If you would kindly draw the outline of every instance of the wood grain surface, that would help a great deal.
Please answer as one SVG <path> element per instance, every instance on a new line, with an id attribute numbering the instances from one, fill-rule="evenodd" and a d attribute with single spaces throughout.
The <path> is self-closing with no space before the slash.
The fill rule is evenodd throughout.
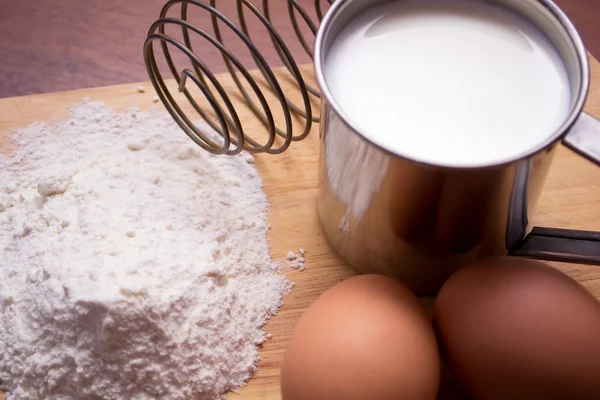
<path id="1" fill-rule="evenodd" d="M 294 326 L 306 308 L 325 290 L 354 273 L 337 255 L 333 254 L 323 237 L 317 219 L 315 203 L 317 187 L 318 135 L 316 126 L 305 141 L 293 144 L 287 152 L 278 156 L 258 155 L 256 165 L 263 180 L 265 191 L 272 207 L 270 239 L 273 260 L 282 260 L 290 249 L 305 248 L 308 269 L 302 272 L 283 267 L 284 273 L 296 284 L 278 315 L 268 321 L 267 330 L 273 337 L 261 347 L 261 360 L 258 373 L 239 394 L 232 394 L 229 398 L 255 400 L 279 399 L 279 372 L 285 347 Z M 540 225 L 593 230 L 600 230 L 600 170 L 563 147 L 554 164 L 533 222 Z M 67 115 L 69 107 L 87 97 L 92 100 L 103 101 L 119 111 L 135 105 L 143 109 L 162 106 L 152 103 L 153 92 L 138 93 L 136 84 L 0 99 L 0 149 L 6 153 L 11 153 L 10 133 L 14 128 L 23 127 L 37 120 L 61 119 Z M 600 299 L 600 268 L 576 265 L 560 265 L 556 266 L 575 278 Z M 592 58 L 592 86 L 586 110 L 600 118 L 600 64 Z M 440 399 L 465 399 L 465 395 L 445 372 Z M 248 132 L 263 132 L 263 127 L 238 100 L 237 105 Z M 292 98 L 298 98 L 297 90 L 288 82 L 282 79 L 284 91 Z M 236 91 L 229 76 L 221 76 L 220 80 L 228 92 Z M 434 299 L 424 297 L 423 304 L 430 309 Z M 312 68 L 309 64 L 302 69 L 307 76 L 311 74 Z"/>
<path id="2" fill-rule="evenodd" d="M 142 56 L 142 46 L 150 26 L 158 17 L 165 0 L 120 0 L 90 1 L 59 0 L 27 1 L 0 0 L 0 54 L 7 55 L 0 64 L 0 97 L 42 93 L 143 81 L 147 78 Z M 600 0 L 556 0 L 576 25 L 591 53 L 600 58 Z M 299 63 L 310 61 L 295 36 L 287 9 L 287 0 L 270 0 L 270 9 L 278 31 Z M 274 66 L 283 65 L 278 58 L 268 37 L 255 32 L 253 38 L 264 55 Z M 214 72 L 226 71 L 219 55 L 213 48 L 207 46 L 202 49 L 201 57 Z M 239 41 L 229 41 L 227 46 L 247 65 L 253 65 L 244 45 Z M 216 0 L 217 7 L 226 15 L 236 21 L 235 6 L 236 0 Z M 210 30 L 206 13 L 197 13 L 190 16 L 190 20 L 202 27 Z M 314 0 L 298 0 L 314 18 Z M 327 0 L 320 0 L 325 9 Z M 258 6 L 263 1 L 254 0 Z M 308 29 L 304 26 L 304 30 L 310 36 Z"/>

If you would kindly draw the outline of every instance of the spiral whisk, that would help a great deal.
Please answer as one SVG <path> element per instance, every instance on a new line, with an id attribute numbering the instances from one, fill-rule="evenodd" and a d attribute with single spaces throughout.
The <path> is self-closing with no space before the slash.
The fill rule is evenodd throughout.
<path id="1" fill-rule="evenodd" d="M 194 0 L 170 0 L 162 8 L 159 19 L 151 25 L 144 47 L 144 59 L 150 79 L 161 101 L 178 124 L 193 141 L 204 149 L 214 154 L 237 154 L 244 150 L 254 153 L 278 154 L 286 150 L 292 142 L 304 139 L 310 131 L 312 124 L 320 120 L 313 111 L 311 97 L 321 97 L 318 89 L 307 83 L 292 53 L 275 26 L 269 0 L 255 1 L 258 5 L 249 0 L 212 0 L 205 2 Z M 312 43 L 320 22 L 326 9 L 335 0 L 306 0 L 303 6 L 300 0 L 287 0 L 287 12 L 296 37 L 306 56 L 312 58 Z M 245 103 L 266 129 L 265 140 L 259 141 L 245 131 L 231 94 L 227 92 L 217 77 L 202 59 L 202 55 L 214 50 L 218 51 L 226 68 Z M 284 94 L 281 84 L 281 76 L 275 73 L 266 56 L 256 45 L 255 39 L 270 42 L 281 64 L 288 72 L 288 78 L 295 82 L 302 100 L 296 104 Z M 219 136 L 198 127 L 180 106 L 163 78 L 157 57 L 161 52 L 166 62 L 166 68 L 175 80 L 179 91 L 199 115 Z M 251 63 L 244 63 L 227 45 L 224 38 L 228 35 L 243 43 L 249 52 Z M 189 90 L 192 83 L 202 94 L 211 110 L 202 107 Z M 259 22 L 267 33 L 261 37 L 251 33 L 251 22 Z M 178 68 L 174 60 L 176 54 L 172 51 L 177 51 L 186 58 L 188 67 Z M 196 24 L 201 19 L 210 27 L 210 32 Z M 272 104 L 277 104 L 278 114 L 279 118 L 275 118 Z M 193 46 L 194 40 L 202 39 L 202 46 Z M 310 32 L 303 32 L 300 21 L 304 23 Z M 192 11 L 202 15 L 197 19 L 191 15 Z M 228 16 L 223 11 L 224 7 L 230 11 Z M 280 7 L 285 0 L 273 0 L 279 2 Z"/>

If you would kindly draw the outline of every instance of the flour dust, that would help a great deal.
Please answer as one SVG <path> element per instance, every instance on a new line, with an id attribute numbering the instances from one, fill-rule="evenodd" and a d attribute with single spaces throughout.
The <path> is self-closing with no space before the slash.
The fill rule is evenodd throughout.
<path id="1" fill-rule="evenodd" d="M 36 123 L 15 133 L 16 150 L 10 157 L 0 156 L 0 386 L 8 392 L 8 399 L 222 399 L 226 391 L 234 391 L 254 375 L 259 357 L 257 346 L 265 340 L 264 323 L 276 312 L 291 284 L 273 268 L 266 236 L 268 203 L 250 156 L 211 156 L 189 140 L 166 113 L 130 111 L 119 115 L 101 103 L 88 102 L 71 110 L 70 120 L 60 124 Z"/>

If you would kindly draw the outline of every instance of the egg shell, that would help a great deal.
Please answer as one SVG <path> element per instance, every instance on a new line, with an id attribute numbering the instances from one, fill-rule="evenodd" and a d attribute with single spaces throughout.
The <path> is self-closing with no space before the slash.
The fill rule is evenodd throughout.
<path id="1" fill-rule="evenodd" d="M 435 399 L 438 391 L 440 376 L 440 363 L 438 349 L 431 321 L 415 296 L 406 288 L 395 280 L 386 277 L 373 275 L 363 275 L 348 279 L 328 290 L 312 304 L 302 317 L 295 328 L 285 354 L 281 375 L 282 400 L 365 400 L 426 400 Z"/>
<path id="2" fill-rule="evenodd" d="M 523 259 L 503 257 L 485 260 L 461 269 L 446 282 L 439 293 L 434 309 L 434 321 L 442 353 L 451 369 L 476 400 L 600 399 L 600 303 L 585 289 L 565 274 L 543 263 Z"/>

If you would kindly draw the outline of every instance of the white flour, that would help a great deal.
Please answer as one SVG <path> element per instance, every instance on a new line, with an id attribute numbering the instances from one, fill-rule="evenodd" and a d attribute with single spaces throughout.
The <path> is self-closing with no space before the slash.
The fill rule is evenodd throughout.
<path id="1" fill-rule="evenodd" d="M 303 271 L 308 267 L 305 263 L 305 251 L 304 249 L 300 249 L 298 253 L 294 253 L 293 251 L 288 252 L 286 256 L 287 262 L 290 268 L 295 269 L 299 269 L 297 270 Z"/>
<path id="2" fill-rule="evenodd" d="M 99 103 L 88 103 L 72 110 L 71 120 L 57 126 L 37 123 L 17 133 L 18 149 L 10 159 L 0 155 L 0 385 L 9 392 L 8 399 L 220 399 L 227 390 L 235 390 L 254 374 L 259 357 L 257 346 L 265 340 L 264 323 L 277 309 L 290 285 L 271 265 L 267 240 L 267 200 L 261 188 L 261 180 L 247 157 L 211 156 L 192 143 L 166 114 L 132 112 L 117 114 Z"/>

